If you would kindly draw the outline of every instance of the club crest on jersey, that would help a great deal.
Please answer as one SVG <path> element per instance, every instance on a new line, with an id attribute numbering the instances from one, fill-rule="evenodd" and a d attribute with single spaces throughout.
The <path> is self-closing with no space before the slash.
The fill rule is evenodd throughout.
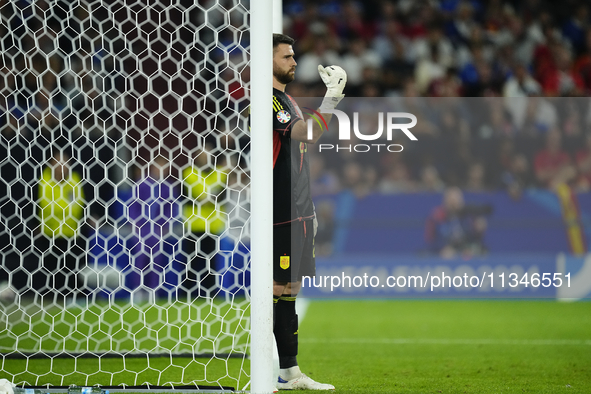
<path id="1" fill-rule="evenodd" d="M 288 269 L 290 265 L 290 256 L 280 256 L 280 267 L 285 270 L 286 269 Z"/>
<path id="2" fill-rule="evenodd" d="M 291 117 L 291 116 L 288 111 L 283 110 L 281 110 L 277 112 L 277 118 L 280 123 L 286 123 L 290 121 Z"/>

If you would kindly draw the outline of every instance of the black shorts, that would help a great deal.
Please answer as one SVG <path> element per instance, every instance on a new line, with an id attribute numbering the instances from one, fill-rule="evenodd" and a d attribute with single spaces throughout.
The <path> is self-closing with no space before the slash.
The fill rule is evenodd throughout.
<path id="1" fill-rule="evenodd" d="M 316 267 L 315 264 L 315 254 L 313 220 L 307 221 L 299 221 L 284 225 L 274 226 L 273 250 L 273 279 L 278 282 L 294 282 L 301 281 L 302 276 L 314 276 Z"/>

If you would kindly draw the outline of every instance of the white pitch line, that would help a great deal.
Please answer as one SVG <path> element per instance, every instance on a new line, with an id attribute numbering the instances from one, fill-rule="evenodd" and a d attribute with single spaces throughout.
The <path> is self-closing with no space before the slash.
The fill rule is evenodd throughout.
<path id="1" fill-rule="evenodd" d="M 591 346 L 591 340 L 545 339 L 534 339 L 530 340 L 524 339 L 448 339 L 414 338 L 341 338 L 337 339 L 311 338 L 304 337 L 299 339 L 300 342 L 309 343 L 317 343 L 354 344 L 375 344 L 394 345 L 411 344 L 458 345 L 515 345 L 538 346 L 560 346 L 564 345 L 583 346 Z"/>

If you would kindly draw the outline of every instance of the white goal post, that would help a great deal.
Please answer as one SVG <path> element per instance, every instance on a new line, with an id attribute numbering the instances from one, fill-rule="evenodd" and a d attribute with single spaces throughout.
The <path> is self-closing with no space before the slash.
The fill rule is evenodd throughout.
<path id="1" fill-rule="evenodd" d="M 273 25 L 268 21 L 273 20 L 273 0 L 254 1 L 251 6 L 251 69 L 256 71 L 252 73 L 251 88 L 252 126 L 251 130 L 252 154 L 252 176 L 251 183 L 253 192 L 251 224 L 253 237 L 251 271 L 252 275 L 251 324 L 251 371 L 252 393 L 273 393 L 273 347 L 272 284 L 273 280 L 272 271 L 272 230 L 273 210 L 268 208 L 273 206 L 272 191 L 273 168 L 272 153 L 272 118 L 267 114 L 272 106 L 272 41 Z"/>

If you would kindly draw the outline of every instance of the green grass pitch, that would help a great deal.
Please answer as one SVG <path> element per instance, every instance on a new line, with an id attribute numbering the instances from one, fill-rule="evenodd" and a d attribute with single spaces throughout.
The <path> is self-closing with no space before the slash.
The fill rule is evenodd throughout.
<path id="1" fill-rule="evenodd" d="M 300 329 L 300 364 L 304 371 L 317 380 L 334 384 L 339 393 L 591 393 L 591 302 L 563 303 L 548 301 L 389 301 L 328 301 L 311 303 Z"/>
<path id="2" fill-rule="evenodd" d="M 565 303 L 547 301 L 355 300 L 313 300 L 300 326 L 300 363 L 302 370 L 316 380 L 335 384 L 338 393 L 591 393 L 591 302 Z M 25 360 L 3 359 L 0 370 L 4 378 L 12 374 L 20 380 L 42 375 L 57 384 L 79 384 L 84 382 L 84 374 L 90 374 L 92 383 L 109 384 L 124 382 L 131 384 L 132 377 L 138 376 L 137 384 L 169 378 L 177 382 L 183 374 L 193 375 L 197 379 L 207 373 L 207 380 L 242 388 L 247 381 L 248 362 L 240 359 L 196 360 L 178 358 L 171 364 L 170 359 L 131 359 L 126 361 L 106 360 L 99 366 L 96 360 L 78 360 L 75 368 L 72 360 L 54 360 L 54 369 L 59 375 L 48 375 L 48 361 L 31 359 L 26 369 L 34 374 L 21 373 L 25 368 Z M 241 375 L 239 383 L 229 377 Z"/>

